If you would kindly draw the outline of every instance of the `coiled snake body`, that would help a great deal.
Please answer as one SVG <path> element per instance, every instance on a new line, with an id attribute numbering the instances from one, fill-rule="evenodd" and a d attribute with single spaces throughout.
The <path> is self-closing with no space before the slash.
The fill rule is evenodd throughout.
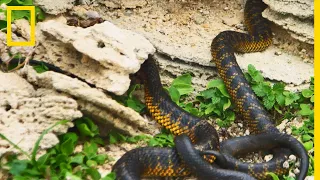
<path id="1" fill-rule="evenodd" d="M 308 167 L 308 156 L 303 146 L 294 138 L 285 134 L 281 134 L 275 126 L 271 123 L 271 119 L 267 112 L 258 100 L 244 76 L 236 61 L 234 52 L 250 52 L 261 51 L 267 48 L 272 42 L 272 34 L 267 21 L 260 15 L 267 6 L 260 0 L 247 0 L 245 8 L 245 23 L 248 28 L 249 34 L 231 31 L 226 31 L 222 32 L 215 37 L 212 42 L 211 49 L 213 60 L 217 67 L 219 74 L 223 80 L 233 101 L 243 117 L 246 125 L 249 127 L 253 135 L 235 138 L 219 143 L 216 130 L 206 121 L 193 116 L 180 108 L 174 103 L 163 89 L 160 80 L 157 68 L 151 57 L 142 66 L 142 71 L 145 76 L 145 98 L 148 111 L 157 122 L 177 136 L 175 140 L 177 148 L 156 148 L 148 147 L 135 149 L 126 153 L 113 167 L 118 179 L 140 179 L 140 176 L 186 176 L 192 173 L 197 175 L 201 179 L 254 179 L 250 176 L 260 179 L 265 179 L 267 176 L 266 172 L 274 172 L 278 174 L 283 174 L 287 171 L 281 166 L 288 155 L 292 153 L 297 155 L 301 159 L 300 174 L 297 178 L 302 180 L 306 175 Z M 271 161 L 264 163 L 250 164 L 239 161 L 233 156 L 263 149 L 273 149 L 274 153 L 274 157 Z M 208 155 L 204 157 L 206 161 L 198 153 L 203 150 L 213 150 L 220 151 L 223 155 L 224 159 L 212 164 L 216 156 Z M 184 135 L 187 135 L 194 144 L 197 150 L 194 149 L 191 144 Z"/>

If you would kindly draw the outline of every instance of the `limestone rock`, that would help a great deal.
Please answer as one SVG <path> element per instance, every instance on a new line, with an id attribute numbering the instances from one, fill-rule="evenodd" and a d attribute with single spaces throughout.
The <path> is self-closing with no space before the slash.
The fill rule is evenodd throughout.
<path id="1" fill-rule="evenodd" d="M 147 3 L 147 1 L 145 0 L 121 0 L 121 3 L 122 7 L 127 8 L 131 8 L 142 7 L 146 5 Z"/>
<path id="2" fill-rule="evenodd" d="M 79 108 L 83 113 L 88 115 L 94 119 L 101 122 L 110 129 L 112 128 L 116 128 L 126 134 L 131 135 L 135 135 L 143 133 L 153 134 L 152 132 L 154 128 L 149 125 L 147 121 L 131 108 L 125 107 L 106 95 L 106 94 L 95 88 L 91 88 L 90 86 L 83 82 L 79 80 L 65 75 L 50 71 L 39 74 L 34 71 L 31 67 L 28 66 L 24 69 L 20 70 L 20 74 L 24 76 L 30 83 L 39 87 L 51 89 L 65 94 L 72 97 L 76 100 L 79 105 Z"/>
<path id="3" fill-rule="evenodd" d="M 303 19 L 310 18 L 312 19 L 314 16 L 314 1 L 312 0 L 263 0 L 269 7 L 272 10 L 282 14 L 290 14 L 299 18 Z"/>
<path id="4" fill-rule="evenodd" d="M 129 75 L 138 71 L 141 65 L 148 56 L 148 54 L 154 53 L 155 49 L 150 42 L 140 35 L 131 31 L 118 28 L 111 23 L 106 21 L 103 23 L 92 26 L 84 29 L 79 27 L 72 27 L 56 21 L 51 20 L 40 24 L 40 29 L 48 36 L 39 35 L 38 40 L 42 39 L 41 43 L 49 57 L 40 57 L 40 59 L 44 58 L 51 63 L 84 79 L 89 83 L 94 84 L 98 87 L 119 95 L 121 95 L 125 93 L 129 87 L 130 83 Z M 51 39 L 50 37 L 55 37 Z"/>
<path id="5" fill-rule="evenodd" d="M 53 94 L 52 91 L 35 90 L 26 80 L 13 73 L 4 73 L 0 72 L 0 81 L 3 83 L 0 88 L 0 132 L 10 140 L 16 144 L 25 151 L 31 153 L 34 145 L 42 132 L 60 120 L 69 120 L 69 121 L 82 116 L 81 112 L 77 110 L 77 103 L 73 99 L 57 94 Z M 46 149 L 51 147 L 58 143 L 59 141 L 56 135 L 61 134 L 66 132 L 68 128 L 73 126 L 72 122 L 58 126 L 52 131 L 45 135 L 40 145 L 40 149 Z M 14 148 L 6 141 L 1 139 L 0 142 L 0 156 L 7 152 L 20 152 Z"/>
<path id="6" fill-rule="evenodd" d="M 287 15 L 283 15 L 271 10 L 272 9 L 268 9 L 263 12 L 263 16 L 270 20 L 271 21 L 285 29 L 290 33 L 292 37 L 302 42 L 305 42 L 309 44 L 314 44 L 314 32 L 313 21 L 308 20 L 304 19 L 300 19 L 294 16 Z"/>
<path id="7" fill-rule="evenodd" d="M 103 3 L 106 7 L 113 8 L 131 8 L 142 7 L 146 5 L 147 3 L 147 1 L 145 0 L 101 0 L 99 1 L 102 5 Z"/>
<path id="8" fill-rule="evenodd" d="M 310 44 L 314 44 L 314 24 L 313 20 L 314 14 L 314 2 L 311 0 L 263 0 L 269 7 L 263 12 L 263 16 L 278 25 L 285 29 L 290 33 L 292 37 L 302 42 Z"/>
<path id="9" fill-rule="evenodd" d="M 56 15 L 63 13 L 67 11 L 67 9 L 71 9 L 74 6 L 75 0 L 53 0 L 55 1 L 49 0 L 35 0 L 34 3 L 34 4 L 38 6 L 45 12 L 49 14 Z"/>
<path id="10" fill-rule="evenodd" d="M 157 54 L 160 54 L 159 62 L 163 79 L 166 84 L 172 80 L 172 78 L 187 72 L 195 73 L 195 88 L 197 91 L 202 89 L 208 81 L 216 77 L 215 63 L 210 63 L 212 59 L 210 49 L 212 39 L 221 32 L 227 30 L 234 30 L 242 32 L 244 31 L 238 28 L 236 24 L 243 24 L 243 11 L 239 1 L 226 1 L 222 4 L 217 1 L 203 2 L 193 3 L 189 1 L 174 1 L 172 4 L 164 1 L 152 1 L 145 7 L 140 8 L 139 13 L 135 13 L 129 16 L 118 16 L 126 10 L 115 13 L 105 12 L 106 16 L 119 27 L 132 30 L 142 34 L 157 48 Z M 266 78 L 291 84 L 300 85 L 308 82 L 314 71 L 312 64 L 302 62 L 307 58 L 299 57 L 299 51 L 304 48 L 313 55 L 313 50 L 309 48 L 309 43 L 306 48 L 304 44 L 291 37 L 287 33 L 282 37 L 279 31 L 283 28 L 274 25 L 275 39 L 281 36 L 279 45 L 273 45 L 266 50 L 260 53 L 235 54 L 241 68 L 246 71 L 249 63 L 257 67 L 263 74 Z M 203 13 L 207 11 L 210 13 L 203 15 L 206 19 L 203 24 L 196 23 L 193 18 L 194 14 Z M 175 11 L 168 10 L 171 6 Z M 103 16 L 103 11 L 98 12 Z M 223 9 L 228 6 L 228 10 Z M 187 23 L 182 23 L 185 19 Z M 279 63 L 279 66 L 274 65 Z"/>

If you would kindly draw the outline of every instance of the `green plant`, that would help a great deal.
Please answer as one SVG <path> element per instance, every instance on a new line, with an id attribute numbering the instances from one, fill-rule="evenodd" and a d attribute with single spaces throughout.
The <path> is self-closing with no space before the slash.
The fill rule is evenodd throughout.
<path id="1" fill-rule="evenodd" d="M 145 104 L 141 103 L 142 102 L 133 95 L 133 92 L 138 89 L 142 87 L 141 86 L 140 84 L 134 84 L 130 86 L 126 94 L 127 95 L 118 96 L 114 96 L 115 99 L 120 103 L 127 107 L 129 107 L 136 111 L 136 112 L 141 113 L 143 112 L 145 108 Z"/>
<path id="2" fill-rule="evenodd" d="M 136 143 L 140 141 L 143 141 L 147 143 L 149 145 L 147 146 L 162 147 L 173 147 L 174 145 L 174 138 L 172 134 L 168 131 L 164 129 L 162 129 L 161 132 L 153 137 L 152 137 L 148 135 L 139 135 L 131 137 L 124 135 L 116 131 L 111 131 L 108 135 L 109 139 L 109 143 L 112 144 L 127 142 L 130 143 Z"/>
<path id="3" fill-rule="evenodd" d="M 167 88 L 165 88 L 168 92 L 172 100 L 173 101 L 177 104 L 180 105 L 182 98 L 185 97 L 195 90 L 194 89 L 191 84 L 191 78 L 192 78 L 190 74 L 185 74 L 180 76 L 179 75 L 176 79 L 175 78 L 171 84 L 171 86 Z"/>
<path id="4" fill-rule="evenodd" d="M 217 123 L 221 126 L 228 126 L 233 122 L 235 118 L 235 114 L 232 110 L 232 106 L 231 102 L 230 97 L 222 80 L 213 80 L 208 83 L 206 90 L 202 91 L 196 95 L 196 101 L 184 103 L 184 99 L 194 91 L 194 88 L 192 87 L 191 78 L 192 78 L 190 74 L 185 74 L 178 77 L 174 80 L 169 88 L 166 88 L 172 100 L 187 111 L 196 116 L 202 117 L 209 116 L 213 117 L 217 119 Z M 195 107 L 196 103 L 199 106 Z"/>
<path id="5" fill-rule="evenodd" d="M 58 137 L 60 141 L 55 147 L 51 148 L 43 155 L 36 159 L 36 153 L 38 150 L 40 142 L 44 135 L 57 125 L 65 123 L 68 121 L 62 121 L 44 131 L 36 143 L 31 156 L 27 155 L 30 158 L 26 160 L 19 160 L 16 155 L 10 155 L 7 159 L 7 164 L 1 164 L 1 166 L 8 170 L 13 179 L 42 179 L 50 177 L 50 179 L 56 180 L 68 178 L 81 179 L 88 177 L 94 180 L 98 180 L 102 179 L 106 180 L 115 179 L 114 174 L 110 174 L 102 178 L 102 177 L 95 167 L 113 159 L 104 154 L 98 154 L 98 146 L 104 144 L 102 140 L 98 137 L 99 133 L 97 126 L 88 118 L 79 118 L 75 123 L 79 133 L 69 132 Z M 82 151 L 78 152 L 75 152 L 76 145 L 78 144 L 80 139 L 85 140 Z M 9 140 L 2 136 L 0 136 L 10 142 Z M 14 147 L 19 147 L 15 145 Z M 27 153 L 21 151 L 25 154 Z"/>
<path id="6" fill-rule="evenodd" d="M 33 66 L 34 70 L 38 73 L 42 73 L 50 70 L 49 69 L 44 63 L 39 64 L 41 65 L 35 65 Z"/>
<path id="7" fill-rule="evenodd" d="M 288 106 L 291 105 L 299 100 L 299 95 L 295 93 L 285 90 L 285 85 L 282 83 L 276 83 L 272 85 L 270 82 L 264 80 L 263 76 L 260 72 L 256 70 L 254 66 L 250 64 L 248 67 L 248 71 L 249 72 L 245 73 L 245 76 L 250 83 L 252 87 L 253 90 L 258 97 L 262 98 L 262 102 L 265 107 L 269 110 L 274 107 L 279 113 L 282 113 L 280 109 L 280 107 Z"/>
<path id="8" fill-rule="evenodd" d="M 162 129 L 161 133 L 160 133 L 156 135 L 148 141 L 148 146 L 159 147 L 173 147 L 174 145 L 174 136 L 168 131 L 164 129 Z"/>
<path id="9" fill-rule="evenodd" d="M 4 4 L 7 6 L 31 6 L 33 5 L 33 1 L 31 0 L 0 0 L 0 5 L 3 4 Z M 30 21 L 30 11 L 22 10 L 18 10 L 20 11 L 12 11 L 11 18 L 12 22 L 13 21 L 17 19 L 21 19 L 24 18 Z M 36 17 L 36 21 L 39 21 L 44 20 L 45 16 L 43 11 L 38 7 L 36 5 L 35 9 Z M 7 26 L 7 18 L 0 20 L 0 29 L 6 28 Z M 7 11 L 5 10 L 0 9 L 0 13 L 4 13 L 5 17 L 7 17 Z"/>
<path id="10" fill-rule="evenodd" d="M 131 137 L 124 135 L 116 131 L 110 131 L 108 135 L 109 139 L 109 143 L 112 144 L 120 143 L 124 142 L 133 143 L 137 143 L 139 141 L 148 141 L 151 137 L 152 136 L 141 134 L 143 135 L 139 135 Z"/>

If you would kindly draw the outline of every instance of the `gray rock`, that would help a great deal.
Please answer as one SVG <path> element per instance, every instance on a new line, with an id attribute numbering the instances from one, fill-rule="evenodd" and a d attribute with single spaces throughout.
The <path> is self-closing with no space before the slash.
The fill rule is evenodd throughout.
<path id="1" fill-rule="evenodd" d="M 147 120 L 142 117 L 136 112 L 132 109 L 128 107 L 123 106 L 101 91 L 95 88 L 91 88 L 90 86 L 83 82 L 79 80 L 65 75 L 50 71 L 45 72 L 40 74 L 36 73 L 32 67 L 28 66 L 26 68 L 19 71 L 20 75 L 26 78 L 27 81 L 36 86 L 49 89 L 60 92 L 62 94 L 73 97 L 79 105 L 79 110 L 85 114 L 89 115 L 91 117 L 95 120 L 103 124 L 104 129 L 101 133 L 105 133 L 114 128 L 115 128 L 126 134 L 131 136 L 136 135 L 143 133 L 153 134 L 154 129 L 156 128 L 149 125 Z"/>
<path id="2" fill-rule="evenodd" d="M 24 79 L 13 73 L 2 73 L 0 70 L 0 79 L 3 84 L 0 88 L 0 97 L 1 95 L 0 104 L 0 132 L 26 152 L 31 153 L 35 144 L 42 132 L 61 120 L 67 120 L 71 121 L 82 116 L 81 112 L 77 110 L 78 105 L 77 102 L 70 98 L 51 91 L 50 90 L 40 89 L 35 90 L 31 84 L 30 84 Z M 45 135 L 40 145 L 40 150 L 44 150 L 52 147 L 59 142 L 57 135 L 59 134 L 66 133 L 68 128 L 73 126 L 73 123 L 69 122 L 67 124 L 58 126 L 52 131 Z M 20 153 L 20 151 L 10 145 L 7 141 L 0 139 L 0 156 L 7 152 L 11 152 Z"/>
<path id="3" fill-rule="evenodd" d="M 70 9 L 74 6 L 75 0 L 53 0 L 55 1 L 49 0 L 34 0 L 34 4 L 37 6 L 38 6 L 45 12 L 49 14 L 57 15 L 65 12 L 69 9 Z"/>
<path id="4" fill-rule="evenodd" d="M 129 87 L 130 83 L 129 75 L 138 71 L 144 60 L 148 58 L 148 54 L 154 53 L 155 49 L 150 42 L 140 35 L 131 31 L 118 28 L 111 23 L 106 21 L 84 29 L 79 27 L 74 27 L 52 20 L 40 24 L 40 30 L 56 38 L 51 40 L 39 33 L 38 39 L 41 39 L 42 46 L 47 49 L 45 53 L 53 55 L 51 57 L 47 57 L 49 61 L 57 66 L 78 76 L 84 79 L 88 82 L 113 93 L 119 95 L 121 95 L 125 93 Z M 80 62 L 79 59 L 79 52 L 82 57 Z M 74 47 L 70 49 L 70 43 Z"/>

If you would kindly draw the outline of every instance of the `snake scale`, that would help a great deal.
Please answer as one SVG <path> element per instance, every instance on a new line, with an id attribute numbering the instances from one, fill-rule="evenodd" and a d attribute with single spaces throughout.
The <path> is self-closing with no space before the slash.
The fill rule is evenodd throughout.
<path id="1" fill-rule="evenodd" d="M 234 53 L 239 52 L 245 53 L 249 52 L 262 51 L 272 43 L 272 34 L 267 21 L 260 15 L 267 6 L 260 0 L 247 0 L 245 7 L 245 21 L 249 34 L 232 31 L 223 31 L 213 39 L 211 46 L 211 52 L 213 60 L 217 67 L 219 75 L 223 80 L 232 99 L 250 130 L 252 135 L 229 139 L 220 143 L 218 135 L 213 126 L 207 121 L 189 114 L 174 103 L 163 89 L 160 79 L 158 69 L 151 55 L 142 66 L 141 71 L 144 76 L 145 86 L 145 100 L 148 111 L 158 123 L 176 135 L 175 141 L 176 147 L 172 148 L 144 147 L 131 150 L 122 156 L 112 168 L 118 180 L 138 180 L 142 177 L 174 177 L 195 175 L 200 179 L 239 179 L 248 180 L 268 178 L 267 172 L 273 172 L 280 175 L 288 171 L 281 166 L 290 154 L 296 154 L 300 159 L 300 173 L 296 179 L 303 180 L 306 175 L 309 164 L 308 155 L 301 143 L 289 135 L 280 133 L 278 129 L 274 126 L 268 113 L 260 103 L 245 78 L 236 61 Z M 235 158 L 236 156 L 260 150 L 271 150 L 274 155 L 273 159 L 264 163 L 245 163 Z M 70 74 L 50 64 L 34 60 L 29 60 L 30 65 L 45 64 L 51 70 L 65 74 Z M 11 62 L 21 61 L 15 59 Z"/>
<path id="2" fill-rule="evenodd" d="M 272 33 L 267 20 L 262 17 L 261 13 L 267 6 L 260 0 L 247 0 L 245 7 L 245 23 L 248 29 L 249 34 L 232 31 L 224 31 L 218 34 L 213 40 L 211 46 L 211 52 L 213 60 L 217 67 L 219 75 L 223 80 L 232 99 L 243 118 L 245 123 L 249 128 L 253 135 L 234 138 L 224 141 L 220 145 L 218 139 L 216 130 L 207 121 L 191 115 L 176 105 L 162 88 L 158 70 L 152 57 L 150 57 L 142 66 L 141 70 L 145 78 L 145 98 L 147 109 L 154 119 L 161 125 L 172 132 L 177 137 L 175 138 L 176 148 L 160 148 L 150 147 L 138 148 L 128 152 L 117 161 L 113 168 L 116 173 L 118 179 L 138 179 L 142 176 L 146 177 L 151 176 L 187 176 L 191 174 L 195 174 L 201 179 L 252 179 L 252 177 L 259 179 L 264 179 L 268 177 L 267 172 L 273 172 L 279 175 L 286 173 L 288 171 L 281 166 L 289 155 L 293 153 L 301 159 L 300 173 L 297 179 L 302 180 L 306 176 L 309 161 L 307 153 L 302 144 L 290 135 L 283 134 L 274 126 L 268 113 L 261 104 L 252 90 L 245 78 L 236 60 L 234 53 L 239 52 L 243 53 L 261 51 L 265 50 L 272 42 Z M 272 150 L 274 154 L 274 158 L 270 162 L 252 164 L 242 162 L 236 159 L 235 156 L 259 150 Z M 220 151 L 224 158 L 212 164 L 217 156 L 211 155 L 201 156 L 200 151 L 211 150 Z"/>

